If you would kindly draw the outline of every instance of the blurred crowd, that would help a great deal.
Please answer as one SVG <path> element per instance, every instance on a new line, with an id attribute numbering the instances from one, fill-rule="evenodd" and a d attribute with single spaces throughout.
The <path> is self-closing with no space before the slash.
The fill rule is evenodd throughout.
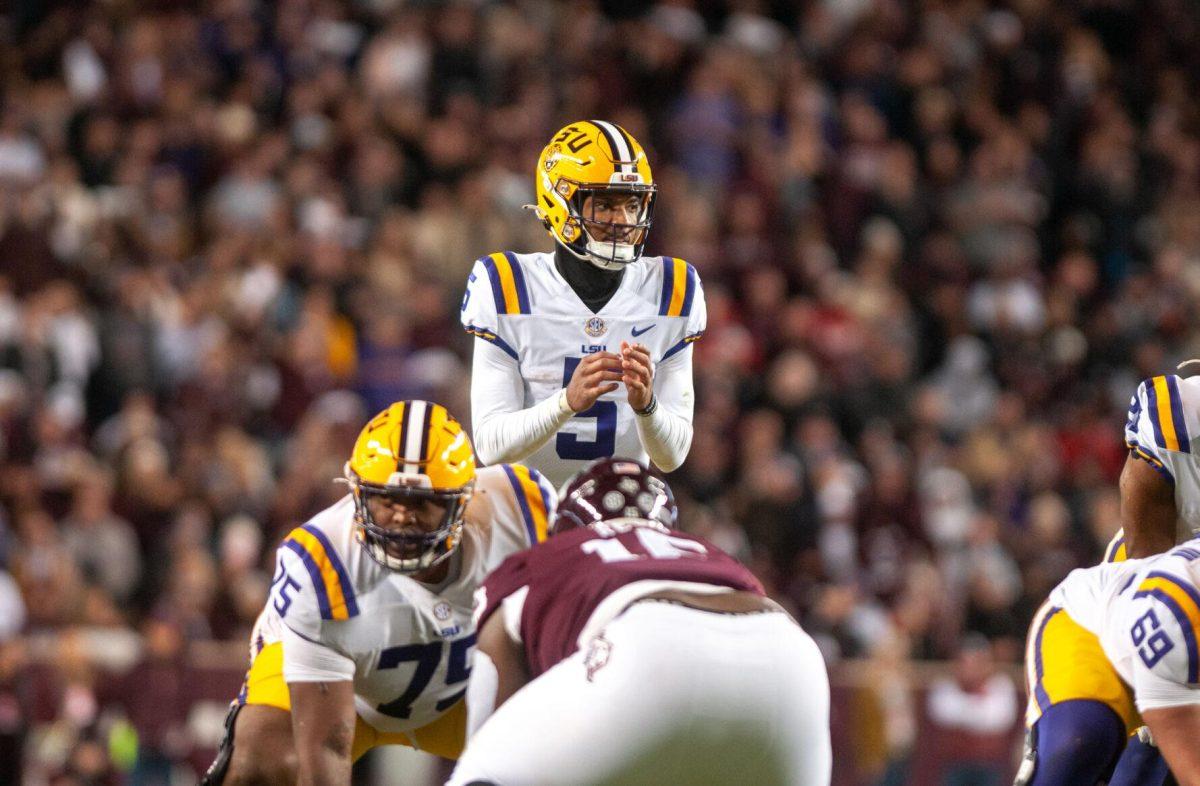
<path id="1" fill-rule="evenodd" d="M 96 676 L 95 659 L 177 663 L 192 641 L 244 640 L 267 592 L 275 542 L 344 491 L 333 482 L 364 419 L 396 398 L 431 397 L 467 421 L 471 339 L 457 327 L 457 309 L 473 259 L 495 250 L 549 250 L 552 241 L 522 206 L 532 200 L 534 162 L 553 130 L 575 118 L 617 121 L 646 146 L 661 193 L 647 252 L 686 257 L 701 273 L 708 301 L 709 331 L 697 345 L 695 439 L 688 463 L 671 477 L 688 527 L 744 558 L 818 639 L 830 662 L 860 658 L 902 683 L 912 660 L 964 658 L 964 641 L 1006 664 L 1019 663 L 1025 626 L 1047 591 L 1072 568 L 1095 562 L 1118 525 L 1124 413 L 1138 381 L 1200 354 L 1200 112 L 1200 18 L 1187 0 L 900 0 L 516 2 L 165 0 L 141 3 L 14 3 L 0 22 L 0 752 L 34 748 L 51 783 L 106 783 L 122 749 L 120 733 L 92 739 L 111 705 L 139 740 L 142 783 L 182 745 Z M 77 744 L 34 739 L 25 680 L 39 636 L 57 633 L 42 655 L 61 666 L 48 684 L 55 717 L 76 718 Z M 885 729 L 880 773 L 912 748 L 911 707 L 888 697 L 890 679 L 878 685 Z M 81 634 L 100 652 L 79 657 Z"/>

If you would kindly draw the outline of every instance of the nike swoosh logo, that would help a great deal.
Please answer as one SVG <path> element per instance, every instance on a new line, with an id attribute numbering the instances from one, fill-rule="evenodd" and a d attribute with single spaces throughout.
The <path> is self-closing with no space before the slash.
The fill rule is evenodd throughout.
<path id="1" fill-rule="evenodd" d="M 633 337 L 637 337 L 645 333 L 654 328 L 657 324 L 651 324 L 650 326 L 640 329 L 634 326 L 631 331 Z"/>

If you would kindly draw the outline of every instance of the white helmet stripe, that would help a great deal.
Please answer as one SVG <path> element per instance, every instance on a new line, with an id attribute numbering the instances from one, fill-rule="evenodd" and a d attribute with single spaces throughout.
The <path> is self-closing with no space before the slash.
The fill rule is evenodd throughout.
<path id="1" fill-rule="evenodd" d="M 422 446 L 428 429 L 428 403 L 423 400 L 414 400 L 407 403 L 405 415 L 407 420 L 407 427 L 405 437 L 405 443 L 402 447 L 405 462 L 403 471 L 407 473 L 417 473 L 421 471 L 419 462 L 423 462 Z"/>
<path id="2" fill-rule="evenodd" d="M 631 173 L 635 171 L 633 167 L 633 154 L 625 141 L 624 136 L 619 129 L 606 121 L 594 120 L 593 122 L 604 132 L 615 155 L 620 162 L 626 162 L 618 164 L 618 172 Z"/>

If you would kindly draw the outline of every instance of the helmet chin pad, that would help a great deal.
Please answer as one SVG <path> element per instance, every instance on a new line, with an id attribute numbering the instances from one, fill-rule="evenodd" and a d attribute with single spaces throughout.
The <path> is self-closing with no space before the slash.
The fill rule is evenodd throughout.
<path id="1" fill-rule="evenodd" d="M 589 263 L 600 269 L 608 271 L 619 271 L 641 258 L 640 245 L 593 239 L 585 230 L 582 237 L 571 243 L 564 243 L 556 237 L 556 243 L 578 259 Z"/>
<path id="2" fill-rule="evenodd" d="M 594 240 L 589 237 L 585 247 L 585 257 L 595 266 L 605 270 L 614 271 L 622 269 L 639 258 L 638 248 L 633 244 Z"/>
<path id="3" fill-rule="evenodd" d="M 408 574 L 424 571 L 441 563 L 452 554 L 460 538 L 461 523 L 449 531 L 440 530 L 425 537 L 413 537 L 405 538 L 389 535 L 376 526 L 364 527 L 360 530 L 362 543 L 369 556 L 382 566 L 396 572 Z M 388 550 L 388 544 L 403 545 L 411 544 L 415 548 L 419 548 L 415 556 L 409 557 L 396 556 Z"/>

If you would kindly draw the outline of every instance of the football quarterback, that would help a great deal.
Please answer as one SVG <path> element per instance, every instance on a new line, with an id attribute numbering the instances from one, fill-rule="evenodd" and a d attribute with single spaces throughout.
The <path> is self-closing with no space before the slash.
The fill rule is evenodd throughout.
<path id="1" fill-rule="evenodd" d="M 539 469 L 557 486 L 593 459 L 620 454 L 651 461 L 664 472 L 676 469 L 686 457 L 693 436 L 692 343 L 704 334 L 706 319 L 704 296 L 696 269 L 679 258 L 642 256 L 652 221 L 657 190 L 645 152 L 627 131 L 613 123 L 598 120 L 574 122 L 556 133 L 539 157 L 535 174 L 536 205 L 530 206 L 554 240 L 553 253 L 496 252 L 475 261 L 460 309 L 463 328 L 475 337 L 471 394 L 474 443 L 482 462 L 524 461 Z"/>
<path id="2" fill-rule="evenodd" d="M 477 592 L 478 647 L 468 690 L 470 740 L 449 783 L 453 786 L 488 783 L 567 786 L 599 783 L 714 784 L 744 783 L 828 786 L 831 770 L 828 678 L 817 644 L 765 593 L 756 578 L 736 560 L 703 539 L 674 529 L 677 511 L 670 487 L 639 462 L 619 458 L 598 460 L 571 480 L 561 493 L 551 539 L 505 560 Z"/>
<path id="3" fill-rule="evenodd" d="M 449 758 L 457 757 L 465 735 L 464 694 L 476 635 L 471 615 L 473 593 L 485 576 L 507 556 L 545 539 L 555 494 L 537 472 L 514 464 L 476 470 L 473 448 L 462 426 L 439 404 L 416 400 L 394 403 L 362 428 L 343 474 L 350 493 L 289 534 L 280 545 L 269 599 L 256 623 L 250 643 L 251 664 L 242 691 L 232 704 L 224 742 L 204 784 L 291 784 L 297 782 L 349 785 L 352 761 L 375 745 L 402 744 Z"/>

